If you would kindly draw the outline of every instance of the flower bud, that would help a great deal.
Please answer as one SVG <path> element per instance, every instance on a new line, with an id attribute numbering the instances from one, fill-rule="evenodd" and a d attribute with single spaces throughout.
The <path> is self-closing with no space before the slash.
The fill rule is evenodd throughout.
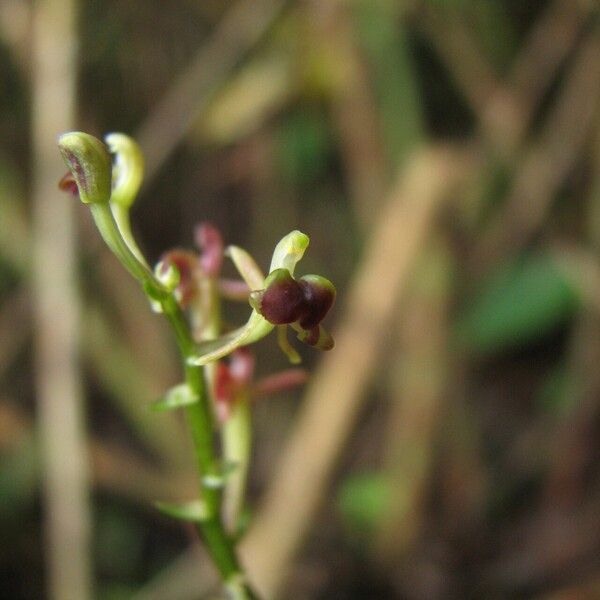
<path id="1" fill-rule="evenodd" d="M 88 134 L 80 132 L 69 132 L 60 136 L 58 142 L 59 149 L 64 160 L 71 173 L 79 191 L 80 200 L 85 203 L 108 203 L 111 195 L 111 174 L 112 168 L 110 156 L 104 144 L 96 138 Z"/>
<path id="2" fill-rule="evenodd" d="M 301 317 L 304 307 L 304 297 L 302 288 L 293 278 L 288 270 L 283 268 L 272 271 L 265 281 L 265 290 L 255 291 L 250 294 L 250 302 L 253 307 L 258 312 L 269 322 L 277 325 L 294 323 Z"/>
<path id="3" fill-rule="evenodd" d="M 254 366 L 255 362 L 253 353 L 248 348 L 239 348 L 232 353 L 228 364 L 222 361 L 217 361 L 214 382 L 214 394 L 216 405 L 217 413 L 221 422 L 225 422 L 230 416 L 233 403 L 239 396 L 240 392 L 249 391 L 254 373 Z"/>
<path id="4" fill-rule="evenodd" d="M 196 244 L 202 252 L 199 260 L 201 268 L 208 277 L 217 277 L 221 270 L 224 252 L 222 236 L 217 228 L 208 222 L 203 222 L 196 227 L 194 235 Z"/>
<path id="5" fill-rule="evenodd" d="M 155 276 L 160 283 L 169 291 L 171 292 L 176 289 L 180 282 L 181 277 L 179 271 L 172 262 L 159 261 L 156 265 L 154 271 Z"/>
<path id="6" fill-rule="evenodd" d="M 160 282 L 169 277 L 169 273 L 174 268 L 178 273 L 178 281 L 175 290 L 175 294 L 178 301 L 182 308 L 186 308 L 197 292 L 197 284 L 194 271 L 197 267 L 197 257 L 194 253 L 179 249 L 175 249 L 165 253 L 158 264 L 156 275 Z"/>
<path id="7" fill-rule="evenodd" d="M 232 353 L 230 360 L 229 367 L 231 375 L 236 382 L 241 386 L 249 385 L 254 375 L 255 365 L 254 354 L 247 348 L 243 347 L 238 349 Z"/>
<path id="8" fill-rule="evenodd" d="M 310 330 L 318 326 L 321 321 L 323 320 L 335 301 L 336 294 L 336 290 L 333 284 L 327 279 L 318 275 L 305 275 L 297 281 L 302 289 L 304 300 L 304 310 L 298 324 L 305 330 Z"/>
<path id="9" fill-rule="evenodd" d="M 144 158 L 140 147 L 133 139 L 123 133 L 110 133 L 104 138 L 111 153 L 115 155 L 114 165 L 112 169 L 113 179 L 111 202 L 121 206 L 125 209 L 129 209 L 133 203 L 141 186 L 144 169 Z"/>

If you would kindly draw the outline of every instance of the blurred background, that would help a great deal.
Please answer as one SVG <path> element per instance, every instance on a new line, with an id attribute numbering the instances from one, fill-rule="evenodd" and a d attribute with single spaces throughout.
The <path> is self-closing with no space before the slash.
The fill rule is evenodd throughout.
<path id="1" fill-rule="evenodd" d="M 310 379 L 303 388 L 255 402 L 255 445 L 250 486 L 251 524 L 240 548 L 252 578 L 271 596 L 294 599 L 600 598 L 600 7 L 597 0 L 161 0 L 1 0 L 0 22 L 0 598 L 186 600 L 215 597 L 214 574 L 193 530 L 158 514 L 151 502 L 194 497 L 196 484 L 183 425 L 175 414 L 153 414 L 147 406 L 182 376 L 172 339 L 136 285 L 101 243 L 85 207 L 56 190 L 64 169 L 55 146 L 57 133 L 75 128 L 98 135 L 120 130 L 138 138 L 147 158 L 147 181 L 133 212 L 134 230 L 151 263 L 171 247 L 193 247 L 193 225 L 208 220 L 220 228 L 226 242 L 246 247 L 265 268 L 276 240 L 295 227 L 309 234 L 312 243 L 299 271 L 321 273 L 336 282 L 339 301 L 327 321 L 338 347 L 326 355 L 300 348 Z M 255 347 L 259 377 L 286 367 L 272 336 Z M 242 323 L 249 309 L 226 305 L 227 320 Z"/>

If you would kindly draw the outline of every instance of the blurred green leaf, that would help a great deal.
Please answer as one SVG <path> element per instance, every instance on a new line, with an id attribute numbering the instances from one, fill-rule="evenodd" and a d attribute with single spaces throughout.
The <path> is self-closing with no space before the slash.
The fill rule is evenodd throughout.
<path id="1" fill-rule="evenodd" d="M 135 596 L 139 586 L 116 583 L 110 583 L 102 586 L 97 590 L 98 596 L 98 600 L 129 600 Z"/>
<path id="2" fill-rule="evenodd" d="M 131 578 L 135 576 L 143 561 L 144 545 L 144 531 L 140 522 L 133 516 L 113 506 L 103 505 L 98 513 L 94 538 L 95 552 L 97 567 L 102 574 L 113 579 Z"/>
<path id="3" fill-rule="evenodd" d="M 478 42 L 497 70 L 505 72 L 514 56 L 514 51 L 518 46 L 516 36 L 509 18 L 507 4 L 495 0 L 469 2 L 472 24 L 472 31 L 477 37 Z"/>
<path id="4" fill-rule="evenodd" d="M 566 414 L 571 406 L 571 402 L 573 397 L 574 383 L 572 375 L 563 362 L 552 369 L 548 374 L 540 387 L 536 396 L 536 402 L 539 409 L 545 413 L 558 416 Z"/>
<path id="5" fill-rule="evenodd" d="M 265 121 L 285 104 L 293 90 L 289 61 L 279 56 L 263 56 L 245 66 L 219 93 L 206 112 L 202 113 L 199 121 L 194 130 L 197 135 L 217 144 L 229 144 L 234 143 L 263 126 Z"/>
<path id="6" fill-rule="evenodd" d="M 3 286 L 7 278 L 16 279 L 17 274 L 21 275 L 27 270 L 30 256 L 31 246 L 25 206 L 24 194 L 22 181 L 19 177 L 19 169 L 12 161 L 0 155 L 0 249 Z"/>
<path id="7" fill-rule="evenodd" d="M 424 117 L 413 57 L 413 51 L 409 42 L 408 30 L 403 19 L 404 4 L 385 0 L 355 0 L 354 6 L 358 32 L 372 71 L 382 122 L 382 132 L 393 166 L 401 162 L 411 154 L 415 146 L 424 138 Z"/>
<path id="8" fill-rule="evenodd" d="M 280 170 L 284 179 L 298 185 L 308 184 L 322 175 L 326 170 L 331 147 L 328 122 L 323 114 L 316 110 L 306 110 L 292 114 L 284 121 L 278 132 L 278 153 Z"/>
<path id="9" fill-rule="evenodd" d="M 504 266 L 491 275 L 481 291 L 467 309 L 458 324 L 458 334 L 460 341 L 473 351 L 484 353 L 501 351 L 517 345 L 530 343 L 544 336 L 563 323 L 577 311 L 580 301 L 577 291 L 561 269 L 547 256 L 536 256 L 528 259 L 521 263 Z"/>
<path id="10" fill-rule="evenodd" d="M 15 519 L 21 512 L 30 508 L 34 500 L 38 482 L 38 459 L 36 447 L 31 436 L 26 435 L 17 446 L 0 457 L 0 519 Z"/>
<path id="11" fill-rule="evenodd" d="M 434 8 L 463 8 L 481 0 L 426 0 L 426 3 Z"/>
<path id="12" fill-rule="evenodd" d="M 345 524 L 354 531 L 361 534 L 369 533 L 377 526 L 388 507 L 391 499 L 391 492 L 388 479 L 384 475 L 377 473 L 362 473 L 347 478 L 342 484 L 338 498 L 338 506 Z"/>

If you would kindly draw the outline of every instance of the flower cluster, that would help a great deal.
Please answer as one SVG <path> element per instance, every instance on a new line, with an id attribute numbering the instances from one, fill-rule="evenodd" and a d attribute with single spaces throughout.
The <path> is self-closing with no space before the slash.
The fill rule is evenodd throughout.
<path id="1" fill-rule="evenodd" d="M 89 205 L 99 230 L 108 245 L 125 267 L 140 281 L 157 310 L 161 310 L 160 300 L 171 293 L 184 310 L 199 297 L 198 290 L 208 279 L 217 282 L 218 291 L 226 297 L 247 298 L 253 310 L 246 324 L 238 329 L 218 335 L 198 335 L 196 352 L 188 359 L 191 364 L 204 365 L 228 355 L 238 348 L 256 342 L 277 327 L 279 343 L 292 362 L 299 362 L 299 356 L 287 341 L 285 328 L 289 326 L 295 331 L 299 340 L 322 351 L 333 348 L 333 339 L 321 324 L 335 300 L 335 288 L 330 281 L 320 275 L 306 275 L 294 279 L 294 268 L 308 247 L 309 237 L 298 231 L 292 231 L 276 245 L 269 272 L 266 278 L 247 251 L 235 246 L 224 249 L 220 234 L 214 227 L 203 225 L 196 230 L 196 243 L 202 251 L 200 256 L 186 250 L 173 250 L 165 254 L 154 270 L 150 269 L 132 234 L 129 219 L 129 210 L 140 188 L 143 172 L 143 157 L 137 144 L 126 135 L 115 133 L 106 136 L 106 145 L 92 136 L 79 132 L 71 132 L 59 137 L 59 147 L 70 172 L 59 183 L 60 188 L 78 195 L 81 201 Z M 219 280 L 223 255 L 230 256 L 244 282 Z"/>

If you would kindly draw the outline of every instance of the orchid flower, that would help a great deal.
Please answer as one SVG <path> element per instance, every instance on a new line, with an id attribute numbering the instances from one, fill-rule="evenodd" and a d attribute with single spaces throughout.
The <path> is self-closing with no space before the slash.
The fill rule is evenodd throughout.
<path id="1" fill-rule="evenodd" d="M 293 363 L 299 362 L 299 354 L 288 344 L 285 326 L 290 325 L 298 334 L 298 339 L 321 350 L 333 349 L 333 339 L 320 323 L 335 300 L 335 288 L 330 281 L 321 276 L 307 275 L 296 281 L 293 277 L 296 265 L 302 257 L 309 243 L 309 237 L 297 230 L 283 237 L 274 249 L 269 274 L 266 278 L 253 259 L 245 250 L 231 245 L 227 250 L 227 254 L 250 289 L 250 301 L 253 311 L 245 325 L 217 339 L 200 343 L 197 356 L 190 359 L 191 364 L 202 365 L 225 356 L 237 348 L 253 343 L 266 336 L 277 326 L 279 345 Z"/>

